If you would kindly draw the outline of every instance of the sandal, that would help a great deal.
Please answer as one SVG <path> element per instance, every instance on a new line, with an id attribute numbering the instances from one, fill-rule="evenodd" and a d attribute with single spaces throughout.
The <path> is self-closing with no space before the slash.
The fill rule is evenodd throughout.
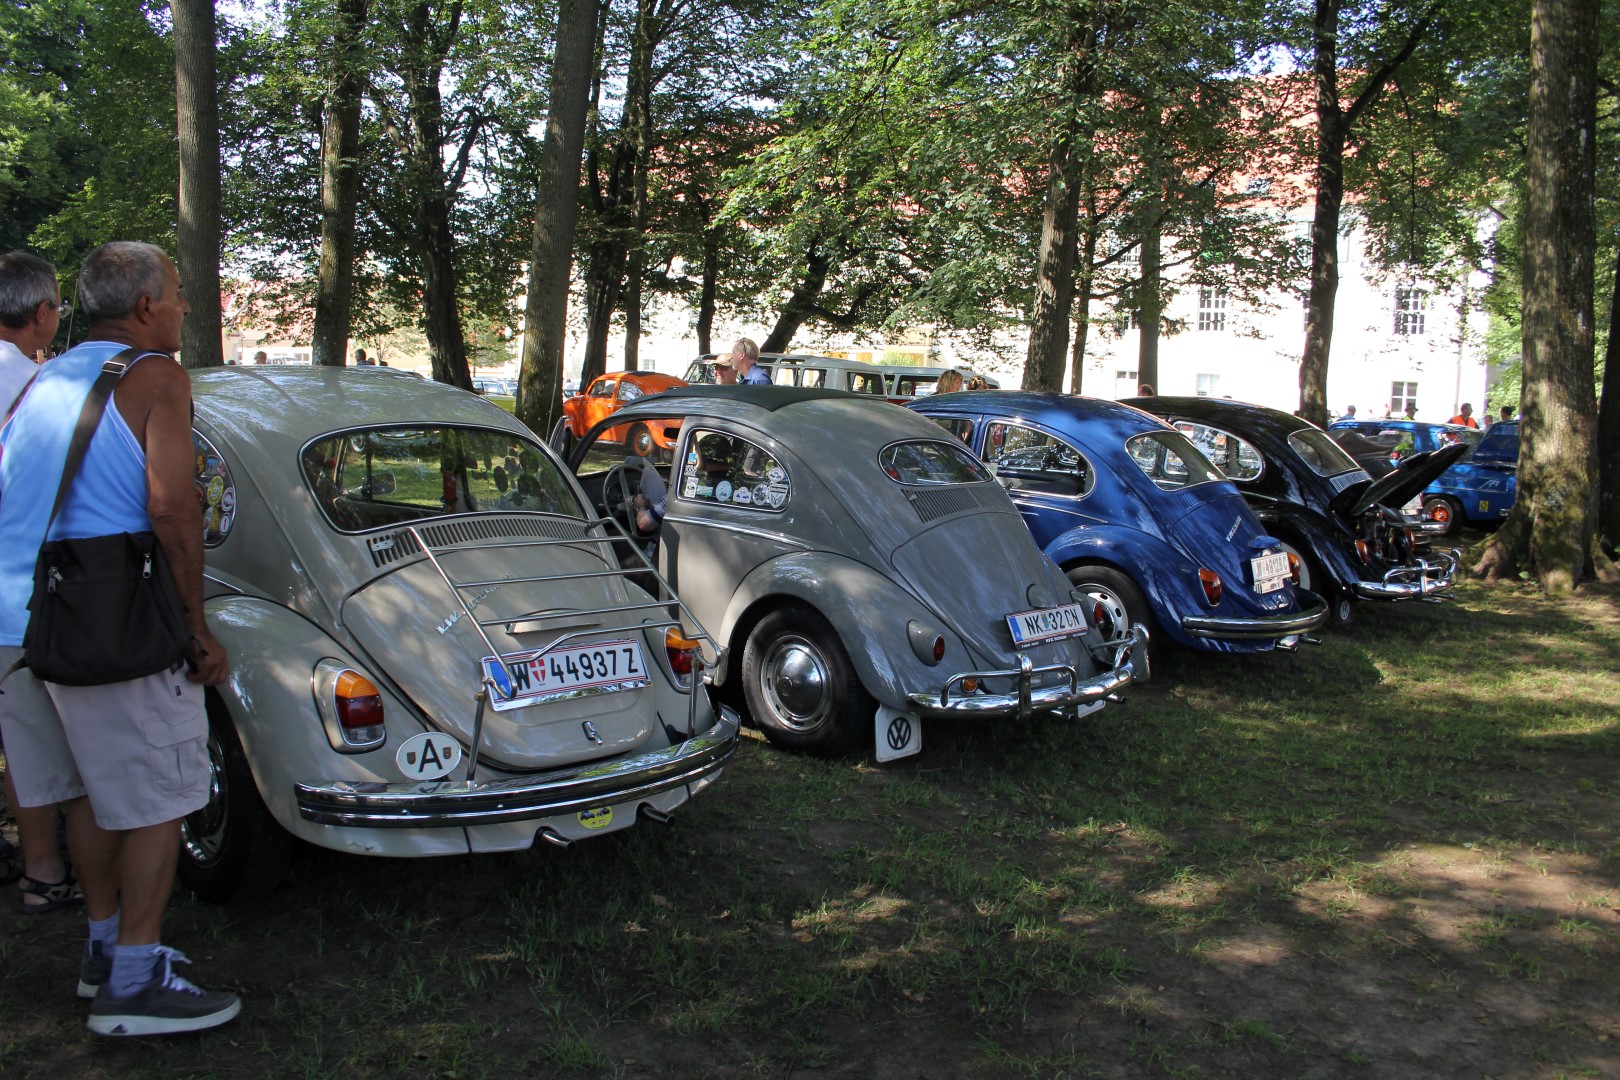
<path id="1" fill-rule="evenodd" d="M 68 866 L 63 880 L 56 883 L 49 883 L 24 875 L 17 887 L 25 894 L 43 898 L 41 903 L 29 903 L 26 896 L 18 902 L 22 914 L 34 915 L 41 914 L 84 903 L 84 896 Z"/>

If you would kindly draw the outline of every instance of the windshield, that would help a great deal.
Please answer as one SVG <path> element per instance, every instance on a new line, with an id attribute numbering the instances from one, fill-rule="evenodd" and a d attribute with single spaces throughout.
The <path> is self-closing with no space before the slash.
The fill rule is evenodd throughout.
<path id="1" fill-rule="evenodd" d="M 1167 490 L 1226 479 L 1179 431 L 1152 431 L 1135 436 L 1126 441 L 1126 448 L 1131 458 L 1156 485 Z"/>
<path id="2" fill-rule="evenodd" d="M 328 521 L 339 530 L 351 533 L 443 515 L 476 511 L 525 511 L 582 516 L 582 509 L 569 482 L 551 458 L 534 443 L 505 431 L 447 428 L 366 429 L 329 436 L 309 444 L 301 455 L 301 472 Z"/>
<path id="3" fill-rule="evenodd" d="M 1350 455 L 1325 432 L 1315 428 L 1304 428 L 1289 435 L 1288 442 L 1305 464 L 1320 476 L 1330 477 L 1361 468 Z"/>
<path id="4" fill-rule="evenodd" d="M 879 463 L 885 473 L 894 481 L 905 484 L 960 484 L 989 481 L 991 477 L 982 464 L 959 444 L 933 441 L 909 441 L 889 445 L 880 452 Z"/>

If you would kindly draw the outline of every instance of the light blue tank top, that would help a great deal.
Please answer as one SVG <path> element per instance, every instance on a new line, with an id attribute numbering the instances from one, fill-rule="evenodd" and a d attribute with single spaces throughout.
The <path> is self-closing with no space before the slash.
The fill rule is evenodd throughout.
<path id="1" fill-rule="evenodd" d="M 79 413 L 103 363 L 126 348 L 118 343 L 86 341 L 43 365 L 29 392 L 0 434 L 0 644 L 21 645 L 27 624 L 34 569 Z M 115 391 L 91 440 L 84 462 L 51 529 L 51 539 L 150 531 L 144 452 L 117 409 Z M 171 363 L 160 355 L 147 357 L 143 363 Z"/>

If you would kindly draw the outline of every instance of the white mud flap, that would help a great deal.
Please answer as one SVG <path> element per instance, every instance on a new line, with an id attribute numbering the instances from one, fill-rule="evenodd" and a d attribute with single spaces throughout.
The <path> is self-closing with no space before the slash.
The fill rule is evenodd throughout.
<path id="1" fill-rule="evenodd" d="M 880 705 L 875 713 L 875 754 L 877 762 L 884 763 L 920 753 L 922 742 L 920 719 L 915 715 Z"/>

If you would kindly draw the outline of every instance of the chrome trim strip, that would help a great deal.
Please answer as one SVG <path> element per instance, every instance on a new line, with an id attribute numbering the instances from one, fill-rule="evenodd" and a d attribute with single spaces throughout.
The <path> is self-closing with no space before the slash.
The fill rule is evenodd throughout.
<path id="1" fill-rule="evenodd" d="M 1298 588 L 1296 594 L 1300 601 L 1302 611 L 1249 618 L 1234 618 L 1210 616 L 1191 616 L 1183 618 L 1181 625 L 1184 632 L 1196 637 L 1219 638 L 1242 640 L 1276 639 L 1310 632 L 1319 628 L 1327 622 L 1330 612 L 1326 601 L 1315 594 Z"/>
<path id="2" fill-rule="evenodd" d="M 757 537 L 776 542 L 806 551 L 813 550 L 813 546 L 803 541 L 776 532 L 705 518 L 696 518 L 685 515 L 667 514 L 662 521 L 701 526 L 707 528 L 720 529 Z"/>
<path id="3" fill-rule="evenodd" d="M 724 705 L 710 730 L 669 748 L 609 762 L 589 762 L 546 773 L 489 782 L 439 781 L 414 784 L 328 780 L 293 785 L 301 819 L 324 825 L 389 828 L 460 827 L 546 817 L 641 799 L 717 774 L 735 751 L 739 740 L 740 716 Z"/>
<path id="4" fill-rule="evenodd" d="M 1147 659 L 1147 632 L 1139 625 L 1132 625 L 1130 639 L 1111 646 L 1115 651 L 1115 666 L 1090 679 L 1081 681 L 1074 666 L 1061 664 L 1035 667 L 1026 655 L 1019 654 L 1019 669 L 952 674 L 939 693 L 908 693 L 907 702 L 921 715 L 985 718 L 1012 717 L 1023 719 L 1035 713 L 1098 702 L 1133 684 L 1146 684 L 1150 675 Z M 970 694 L 959 691 L 962 680 L 1016 678 L 1017 690 L 1007 694 Z M 1046 673 L 1066 674 L 1067 683 L 1034 689 L 1033 676 Z M 952 687 L 958 687 L 958 694 L 952 695 Z"/>

